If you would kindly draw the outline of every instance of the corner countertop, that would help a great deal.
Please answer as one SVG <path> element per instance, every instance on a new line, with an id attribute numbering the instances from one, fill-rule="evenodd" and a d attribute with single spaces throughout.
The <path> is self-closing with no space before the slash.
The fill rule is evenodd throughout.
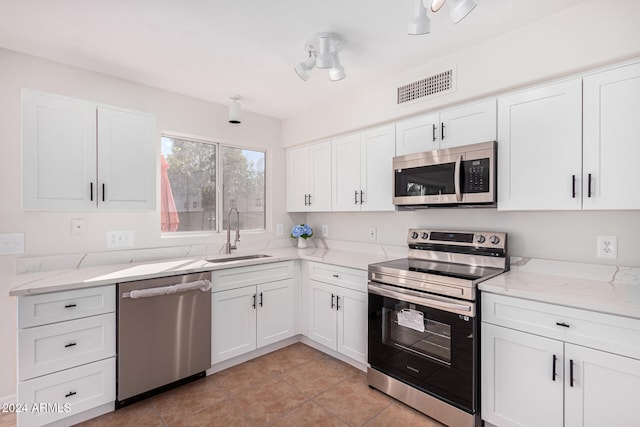
<path id="1" fill-rule="evenodd" d="M 640 319 L 640 268 L 635 268 L 572 263 L 565 263 L 554 261 L 519 259 L 514 263 L 512 257 L 512 270 L 479 284 L 480 291 L 525 299 L 633 318 Z"/>
<path id="2" fill-rule="evenodd" d="M 132 262 L 89 266 L 81 268 L 70 268 L 20 274 L 16 274 L 9 293 L 10 296 L 22 296 L 54 292 L 106 285 L 123 282 L 233 268 L 299 259 L 319 262 L 363 270 L 367 270 L 368 264 L 403 257 L 386 254 L 384 250 L 368 252 L 349 247 L 340 249 L 316 248 L 300 249 L 292 247 L 246 251 L 239 251 L 229 255 L 203 256 L 152 261 Z M 227 258 L 248 255 L 258 253 L 269 257 L 223 262 L 208 263 L 207 259 L 221 260 Z"/>

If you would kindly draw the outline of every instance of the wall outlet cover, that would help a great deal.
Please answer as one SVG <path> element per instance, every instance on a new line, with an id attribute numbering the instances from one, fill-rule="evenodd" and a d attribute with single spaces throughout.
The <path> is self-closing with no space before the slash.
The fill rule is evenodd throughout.
<path id="1" fill-rule="evenodd" d="M 107 247 L 111 248 L 134 247 L 134 234 L 133 230 L 121 230 L 117 231 L 107 231 Z"/>
<path id="2" fill-rule="evenodd" d="M 322 225 L 322 237 L 324 238 L 328 238 L 329 236 L 329 234 L 328 225 Z"/>
<path id="3" fill-rule="evenodd" d="M 276 234 L 279 238 L 280 237 L 284 235 L 284 231 L 283 224 L 277 224 L 276 227 Z"/>
<path id="4" fill-rule="evenodd" d="M 0 235 L 0 254 L 24 254 L 24 233 L 5 233 Z"/>
<path id="5" fill-rule="evenodd" d="M 370 240 L 377 240 L 377 228 L 375 227 L 370 227 L 368 231 L 368 236 Z"/>
<path id="6" fill-rule="evenodd" d="M 617 236 L 597 236 L 597 257 L 601 258 L 616 259 L 617 257 Z"/>

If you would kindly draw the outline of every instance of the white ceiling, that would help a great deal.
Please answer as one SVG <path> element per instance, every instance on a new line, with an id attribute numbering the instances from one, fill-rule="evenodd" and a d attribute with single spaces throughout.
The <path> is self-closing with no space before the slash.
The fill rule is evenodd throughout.
<path id="1" fill-rule="evenodd" d="M 214 102 L 226 104 L 233 93 L 243 97 L 242 109 L 278 118 L 288 118 L 313 106 L 321 105 L 379 81 L 429 62 L 450 52 L 512 30 L 577 4 L 586 0 L 479 0 L 475 10 L 455 26 L 449 19 L 447 7 L 436 14 L 428 13 L 432 21 L 431 35 L 407 36 L 407 24 L 415 0 L 71 0 L 0 0 L 0 46 Z M 340 82 L 330 82 L 326 70 L 313 70 L 311 78 L 305 83 L 294 72 L 295 65 L 305 59 L 304 43 L 314 34 L 326 31 L 336 32 L 345 40 L 341 60 L 348 77 Z"/>

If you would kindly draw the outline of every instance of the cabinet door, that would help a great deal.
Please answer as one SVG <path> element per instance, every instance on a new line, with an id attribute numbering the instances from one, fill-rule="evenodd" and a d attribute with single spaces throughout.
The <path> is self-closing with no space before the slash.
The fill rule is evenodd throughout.
<path id="1" fill-rule="evenodd" d="M 498 98 L 498 210 L 568 210 L 581 208 L 580 181 L 582 174 L 582 114 L 581 79 L 569 81 L 541 87 Z"/>
<path id="2" fill-rule="evenodd" d="M 237 356 L 256 349 L 256 310 L 255 306 L 256 296 L 256 286 L 242 288 L 212 293 L 212 364 Z"/>
<path id="3" fill-rule="evenodd" d="M 337 341 L 336 332 L 336 314 L 335 303 L 337 294 L 336 287 L 320 282 L 309 280 L 309 324 L 308 328 L 309 332 L 309 338 L 327 347 L 335 350 Z"/>
<path id="4" fill-rule="evenodd" d="M 95 106 L 87 102 L 24 90 L 22 95 L 23 111 L 23 208 L 27 210 L 34 209 L 55 209 L 78 210 L 95 209 L 97 197 L 96 192 L 96 113 Z"/>
<path id="5" fill-rule="evenodd" d="M 101 107 L 98 111 L 98 204 L 101 208 L 119 210 L 155 210 L 156 191 L 157 148 L 155 120 L 153 116 Z"/>
<path id="6" fill-rule="evenodd" d="M 332 210 L 337 211 L 359 211 L 361 206 L 360 161 L 360 134 L 354 134 L 332 140 Z"/>
<path id="7" fill-rule="evenodd" d="M 363 132 L 361 136 L 361 156 L 360 160 L 361 170 L 360 183 L 361 181 L 362 200 L 361 211 L 392 211 L 396 209 L 393 203 L 393 159 L 395 152 L 395 125 L 390 125 Z"/>
<path id="8" fill-rule="evenodd" d="M 519 426 L 544 427 L 563 426 L 563 342 L 492 325 L 484 322 L 481 325 L 481 409 L 482 419 L 500 427 Z M 554 357 L 556 357 L 555 370 L 556 376 L 553 375 Z"/>
<path id="9" fill-rule="evenodd" d="M 294 335 L 294 326 L 293 279 L 288 279 L 269 283 L 257 285 L 257 299 L 258 303 L 257 312 L 257 348 L 283 340 Z"/>
<path id="10" fill-rule="evenodd" d="M 338 289 L 339 298 L 336 302 L 337 318 L 337 351 L 365 364 L 367 363 L 367 341 L 368 299 L 366 293 L 351 290 L 343 288 Z"/>
<path id="11" fill-rule="evenodd" d="M 309 189 L 308 191 L 309 173 L 309 146 L 287 149 L 287 210 L 291 212 L 307 211 Z"/>
<path id="12" fill-rule="evenodd" d="M 633 359 L 587 348 L 565 343 L 565 427 L 596 427 L 601 426 L 622 427 L 638 425 L 637 405 L 640 386 L 640 360 Z M 571 365 L 573 365 L 573 382 L 570 377 Z"/>
<path id="13" fill-rule="evenodd" d="M 397 122 L 395 126 L 396 136 L 396 156 L 408 154 L 435 150 L 439 148 L 439 133 L 440 125 L 439 116 L 436 112 L 411 118 Z"/>
<path id="14" fill-rule="evenodd" d="M 309 146 L 309 167 L 310 171 L 309 184 L 309 204 L 307 210 L 316 212 L 319 211 L 331 211 L 331 141 L 324 141 L 326 142 L 316 144 Z"/>
<path id="15" fill-rule="evenodd" d="M 640 63 L 588 76 L 584 80 L 584 165 L 583 208 L 588 209 L 640 209 L 640 192 L 632 190 L 631 184 L 637 176 L 640 147 L 637 140 L 640 133 L 640 121 L 637 116 L 640 111 Z"/>
<path id="16" fill-rule="evenodd" d="M 497 125 L 496 118 L 496 99 L 489 100 L 444 111 L 440 113 L 440 148 L 447 148 L 496 140 Z"/>

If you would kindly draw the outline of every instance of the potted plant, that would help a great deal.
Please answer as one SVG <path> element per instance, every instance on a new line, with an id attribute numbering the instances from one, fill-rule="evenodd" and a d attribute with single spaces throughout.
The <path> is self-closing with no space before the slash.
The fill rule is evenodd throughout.
<path id="1" fill-rule="evenodd" d="M 291 233 L 291 238 L 298 238 L 297 244 L 298 248 L 303 249 L 307 247 L 307 243 L 306 239 L 307 239 L 313 236 L 313 228 L 306 224 L 301 224 L 293 227 Z"/>

